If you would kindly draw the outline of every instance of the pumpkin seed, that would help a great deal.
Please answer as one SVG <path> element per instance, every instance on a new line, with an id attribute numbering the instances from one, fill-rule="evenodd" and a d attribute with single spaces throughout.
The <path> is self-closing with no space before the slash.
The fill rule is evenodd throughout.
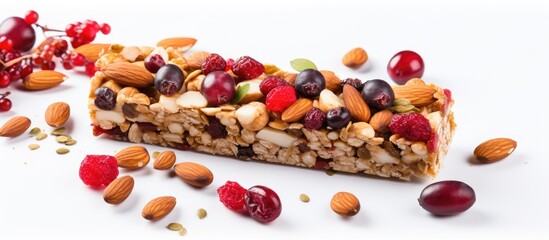
<path id="1" fill-rule="evenodd" d="M 197 215 L 199 219 L 201 219 L 205 218 L 207 215 L 207 211 L 205 209 L 201 208 L 199 210 L 198 208 Z"/>
<path id="2" fill-rule="evenodd" d="M 299 196 L 301 201 L 306 203 L 310 201 L 310 199 L 308 195 L 304 194 L 300 194 L 300 196 Z"/>
<path id="3" fill-rule="evenodd" d="M 174 231 L 178 231 L 184 228 L 183 227 L 181 224 L 177 223 L 169 223 L 167 227 L 170 230 Z"/>
<path id="4" fill-rule="evenodd" d="M 40 145 L 36 144 L 29 144 L 28 146 L 30 150 L 35 150 L 40 148 Z"/>
<path id="5" fill-rule="evenodd" d="M 47 138 L 48 135 L 46 133 L 42 132 L 40 132 L 40 133 L 36 135 L 36 140 L 39 141 L 44 139 Z"/>
<path id="6" fill-rule="evenodd" d="M 70 151 L 68 148 L 60 148 L 56 150 L 56 153 L 61 155 L 66 154 Z"/>
<path id="7" fill-rule="evenodd" d="M 61 127 L 59 128 L 58 128 L 54 130 L 53 130 L 51 134 L 57 136 L 58 136 L 65 132 L 65 127 Z"/>

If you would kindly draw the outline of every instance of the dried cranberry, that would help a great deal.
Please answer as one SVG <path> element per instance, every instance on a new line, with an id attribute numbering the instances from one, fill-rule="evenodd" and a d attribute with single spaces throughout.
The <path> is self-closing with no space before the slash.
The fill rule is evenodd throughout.
<path id="1" fill-rule="evenodd" d="M 436 149 L 438 145 L 438 141 L 439 137 L 437 133 L 436 132 L 432 132 L 430 139 L 428 140 L 426 146 L 427 144 L 427 150 L 430 152 L 435 152 Z"/>
<path id="2" fill-rule="evenodd" d="M 254 156 L 255 156 L 252 145 L 247 147 L 238 147 L 238 151 L 237 156 L 241 158 L 246 158 L 244 159 L 250 158 Z"/>
<path id="3" fill-rule="evenodd" d="M 356 78 L 348 78 L 344 80 L 341 83 L 342 87 L 344 84 L 348 84 L 352 86 L 360 92 L 362 91 L 364 84 L 360 79 Z"/>
<path id="4" fill-rule="evenodd" d="M 389 123 L 389 127 L 392 133 L 397 134 L 411 141 L 420 141 L 427 142 L 431 137 L 432 129 L 427 118 L 422 115 L 418 113 L 410 113 L 406 114 L 395 114 Z"/>
<path id="5" fill-rule="evenodd" d="M 304 127 L 309 130 L 317 130 L 321 128 L 324 124 L 324 121 L 326 116 L 323 111 L 317 108 L 313 108 L 307 112 L 304 118 Z"/>
<path id="6" fill-rule="evenodd" d="M 225 138 L 227 135 L 228 134 L 225 127 L 220 121 L 220 120 L 215 117 L 209 117 L 209 124 L 205 127 L 208 132 L 214 139 L 221 138 Z"/>
<path id="7" fill-rule="evenodd" d="M 267 187 L 258 185 L 249 188 L 245 195 L 246 208 L 251 217 L 258 221 L 262 223 L 267 223 L 273 221 L 280 216 L 282 209 L 281 201 L 278 195 L 271 189 Z"/>
<path id="8" fill-rule="evenodd" d="M 207 75 L 212 72 L 215 71 L 225 71 L 226 65 L 227 65 L 225 60 L 220 55 L 213 53 L 208 56 L 203 62 L 201 66 L 201 71 L 202 69 L 203 74 Z"/>
<path id="9" fill-rule="evenodd" d="M 248 191 L 236 182 L 231 181 L 227 181 L 224 185 L 218 188 L 217 191 L 220 201 L 228 208 L 235 211 L 239 211 L 244 209 L 245 205 L 245 194 Z"/>
<path id="10" fill-rule="evenodd" d="M 270 111 L 277 112 L 282 112 L 296 101 L 298 100 L 296 95 L 295 88 L 291 86 L 278 86 L 269 92 L 266 97 L 266 106 Z"/>
<path id="11" fill-rule="evenodd" d="M 83 160 L 80 167 L 79 171 L 79 175 L 81 179 L 85 184 L 90 186 L 94 188 L 98 188 L 105 187 L 115 179 L 116 179 L 119 173 L 117 161 L 115 157 L 106 155 L 87 155 Z"/>
<path id="12" fill-rule="evenodd" d="M 246 80 L 255 78 L 260 76 L 265 70 L 264 66 L 261 63 L 254 59 L 248 56 L 243 56 L 236 60 L 231 68 L 233 73 L 238 76 L 238 77 Z"/>
<path id="13" fill-rule="evenodd" d="M 268 77 L 261 82 L 259 86 L 261 93 L 266 96 L 270 91 L 276 87 L 281 86 L 289 85 L 289 83 L 285 80 L 279 77 L 275 76 L 272 76 Z"/>
<path id="14" fill-rule="evenodd" d="M 152 123 L 146 122 L 137 122 L 139 129 L 143 132 L 156 132 L 157 130 L 157 126 Z"/>
<path id="15" fill-rule="evenodd" d="M 95 90 L 94 95 L 95 96 L 94 103 L 97 108 L 104 110 L 111 110 L 115 107 L 116 101 L 116 95 L 113 90 L 107 87 L 100 87 Z"/>
<path id="16" fill-rule="evenodd" d="M 420 206 L 432 214 L 445 216 L 446 215 L 454 215 L 465 211 L 472 207 L 476 200 L 476 196 L 474 190 L 468 185 L 459 181 L 451 180 L 449 181 L 442 181 L 431 184 L 424 188 L 420 195 L 419 199 L 418 199 Z"/>

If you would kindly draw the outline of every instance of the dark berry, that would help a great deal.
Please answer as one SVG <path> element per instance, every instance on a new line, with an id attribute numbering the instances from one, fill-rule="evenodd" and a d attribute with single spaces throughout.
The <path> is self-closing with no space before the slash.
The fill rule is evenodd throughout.
<path id="1" fill-rule="evenodd" d="M 207 75 L 202 82 L 201 89 L 202 94 L 207 100 L 210 105 L 217 106 L 229 103 L 233 98 L 235 94 L 236 90 L 236 84 L 233 78 L 227 73 L 223 71 L 214 71 Z"/>
<path id="2" fill-rule="evenodd" d="M 241 158 L 247 159 L 252 157 L 256 155 L 255 154 L 252 146 L 247 146 L 249 147 L 238 147 L 238 151 L 237 156 Z"/>
<path id="3" fill-rule="evenodd" d="M 424 64 L 423 60 L 420 55 L 415 52 L 411 51 L 401 51 L 393 56 L 389 62 L 387 68 L 387 70 L 391 78 L 398 84 L 403 85 L 409 80 L 413 78 L 421 78 L 424 72 Z"/>
<path id="4" fill-rule="evenodd" d="M 413 112 L 414 113 L 400 114 L 395 114 L 391 120 L 389 124 L 390 131 L 394 134 L 398 134 L 406 139 L 410 141 L 418 141 L 427 142 L 431 138 L 432 130 L 428 119 L 421 114 Z"/>
<path id="5" fill-rule="evenodd" d="M 451 180 L 446 181 L 442 181 L 431 184 L 424 188 L 420 195 L 419 199 L 418 199 L 420 206 L 429 212 L 435 215 L 447 216 L 448 215 L 454 215 L 465 211 L 472 207 L 476 200 L 476 196 L 474 190 L 467 184 L 459 181 Z"/>
<path id="6" fill-rule="evenodd" d="M 159 69 L 165 65 L 167 64 L 165 62 L 161 55 L 157 54 L 151 54 L 153 55 L 149 55 L 144 61 L 144 65 L 147 70 L 152 73 L 157 73 Z"/>
<path id="7" fill-rule="evenodd" d="M 267 95 L 266 100 L 266 106 L 270 111 L 277 112 L 282 112 L 296 101 L 297 99 L 294 87 L 290 86 L 278 86 L 270 91 Z"/>
<path id="8" fill-rule="evenodd" d="M 79 171 L 79 175 L 81 179 L 85 184 L 90 186 L 94 188 L 98 188 L 105 187 L 115 179 L 116 179 L 119 173 L 117 161 L 115 157 L 106 155 L 87 155 L 83 160 L 80 167 Z"/>
<path id="9" fill-rule="evenodd" d="M 240 211 L 244 209 L 245 205 L 245 197 L 247 190 L 241 186 L 236 182 L 231 181 L 227 181 L 225 184 L 217 189 L 218 196 L 220 201 L 228 208 L 235 211 Z"/>
<path id="10" fill-rule="evenodd" d="M 273 221 L 280 216 L 282 209 L 282 205 L 279 196 L 271 189 L 267 187 L 258 185 L 253 187 L 249 188 L 245 195 L 246 208 L 251 217 L 258 221 L 262 223 L 267 223 Z"/>
<path id="11" fill-rule="evenodd" d="M 427 150 L 430 152 L 435 152 L 436 149 L 438 145 L 438 140 L 439 138 L 437 133 L 433 131 L 430 138 L 427 142 Z"/>
<path id="12" fill-rule="evenodd" d="M 347 126 L 351 119 L 351 116 L 349 111 L 344 107 L 335 107 L 337 108 L 330 109 L 326 115 L 326 119 L 327 125 L 333 129 L 339 129 L 343 128 Z"/>
<path id="13" fill-rule="evenodd" d="M 262 94 L 266 96 L 270 91 L 276 87 L 281 86 L 290 85 L 287 81 L 279 77 L 275 76 L 269 76 L 260 83 L 259 87 Z"/>
<path id="14" fill-rule="evenodd" d="M 231 69 L 233 73 L 239 77 L 240 78 L 247 80 L 256 78 L 260 76 L 265 70 L 264 66 L 261 63 L 254 59 L 248 56 L 244 56 L 239 58 L 234 62 L 234 63 Z"/>
<path id="15" fill-rule="evenodd" d="M 203 62 L 201 66 L 202 72 L 203 74 L 207 75 L 212 72 L 215 71 L 225 71 L 226 66 L 226 62 L 220 55 L 213 53 L 215 54 L 210 54 Z"/>
<path id="16" fill-rule="evenodd" d="M 34 45 L 36 39 L 36 35 L 34 30 L 32 26 L 26 23 L 25 19 L 18 17 L 9 17 L 4 20 L 0 25 L 0 36 L 4 36 L 13 42 L 12 48 L 19 51 L 24 52 L 31 50 Z"/>
<path id="17" fill-rule="evenodd" d="M 361 91 L 362 91 L 364 84 L 360 79 L 356 78 L 348 78 L 344 80 L 341 83 L 342 87 L 344 84 L 348 84 L 352 86 L 360 92 Z"/>
<path id="18" fill-rule="evenodd" d="M 114 109 L 116 102 L 116 94 L 110 88 L 106 87 L 100 87 L 98 88 L 97 88 L 94 94 L 95 97 L 94 102 L 95 106 L 103 110 L 110 110 Z"/>
<path id="19" fill-rule="evenodd" d="M 324 77 L 320 71 L 312 69 L 306 69 L 301 72 L 297 75 L 294 83 L 297 93 L 301 96 L 308 98 L 314 98 L 320 95 L 320 93 L 326 86 L 326 82 Z"/>
<path id="20" fill-rule="evenodd" d="M 395 96 L 392 87 L 388 83 L 383 80 L 377 79 L 369 80 L 364 83 L 362 93 L 362 97 L 366 102 L 369 106 L 375 109 L 381 110 L 391 106 L 393 103 Z"/>
<path id="21" fill-rule="evenodd" d="M 205 127 L 208 132 L 214 139 L 221 138 L 225 138 L 227 135 L 228 134 L 225 127 L 220 121 L 220 120 L 215 117 L 209 117 L 209 124 L 205 126 Z"/>
<path id="22" fill-rule="evenodd" d="M 172 64 L 167 64 L 160 68 L 155 76 L 155 86 L 159 93 L 164 94 L 162 95 L 170 96 L 178 92 L 182 88 L 183 84 L 183 73 L 181 69 L 177 66 Z"/>
<path id="23" fill-rule="evenodd" d="M 304 127 L 309 130 L 316 130 L 320 129 L 324 125 L 324 121 L 326 116 L 324 112 L 321 110 L 317 108 L 313 108 L 307 112 L 304 118 Z"/>

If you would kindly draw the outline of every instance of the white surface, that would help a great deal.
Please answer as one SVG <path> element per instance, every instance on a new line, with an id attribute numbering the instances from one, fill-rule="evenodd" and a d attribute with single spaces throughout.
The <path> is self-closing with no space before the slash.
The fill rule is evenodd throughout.
<path id="1" fill-rule="evenodd" d="M 45 107 L 52 102 L 64 100 L 71 104 L 72 114 L 68 127 L 70 134 L 78 141 L 69 154 L 61 156 L 54 152 L 58 145 L 52 136 L 38 143 L 43 147 L 33 152 L 26 146 L 37 141 L 25 135 L 12 139 L 0 138 L 0 239 L 93 239 L 97 238 L 182 239 L 179 235 L 164 228 L 170 222 L 180 222 L 188 229 L 185 239 L 210 239 L 264 237 L 268 239 L 296 238 L 313 239 L 329 237 L 371 239 L 387 238 L 442 239 L 467 237 L 474 239 L 519 236 L 523 238 L 548 237 L 546 228 L 549 196 L 546 190 L 549 162 L 546 155 L 547 117 L 546 95 L 547 57 L 549 53 L 549 6 L 542 1 L 493 2 L 461 1 L 457 4 L 401 1 L 392 2 L 356 3 L 348 1 L 294 3 L 285 0 L 266 3 L 238 1 L 230 3 L 203 1 L 154 1 L 122 3 L 115 1 L 90 1 L 62 4 L 50 1 L 26 1 L 15 4 L 2 4 L 0 18 L 15 15 L 22 16 L 27 9 L 35 9 L 40 15 L 40 23 L 62 28 L 68 23 L 88 19 L 111 23 L 112 31 L 108 36 L 98 35 L 96 42 L 114 42 L 130 45 L 153 45 L 161 38 L 173 36 L 191 36 L 199 39 L 193 50 L 206 50 L 234 58 L 245 54 L 290 70 L 289 60 L 299 57 L 310 58 L 321 68 L 335 71 L 339 77 L 378 78 L 390 81 L 385 69 L 389 58 L 399 50 L 410 49 L 421 53 L 426 63 L 424 79 L 452 90 L 456 101 L 454 109 L 458 126 L 456 134 L 439 176 L 434 180 L 402 182 L 357 175 L 327 175 L 321 171 L 243 161 L 188 152 L 177 152 L 178 161 L 194 161 L 209 166 L 215 177 L 213 184 L 202 190 L 193 189 L 177 179 L 169 179 L 166 172 L 154 170 L 151 165 L 142 170 L 133 172 L 121 171 L 121 175 L 132 174 L 136 181 L 134 191 L 128 200 L 119 206 L 111 206 L 103 202 L 101 192 L 89 189 L 78 178 L 79 165 L 85 154 L 112 154 L 130 144 L 92 137 L 86 108 L 89 79 L 69 71 L 70 79 L 55 89 L 37 92 L 25 92 L 10 86 L 14 107 L 10 113 L 0 113 L 0 123 L 15 115 L 25 115 L 31 118 L 34 125 L 50 131 L 43 118 Z M 277 191 L 283 203 L 283 214 L 273 223 L 264 225 L 226 209 L 217 199 L 216 188 L 228 180 L 239 181 L 243 186 L 266 185 Z M 470 210 L 457 216 L 442 218 L 434 217 L 421 208 L 416 200 L 423 188 L 431 182 L 448 179 L 462 180 L 472 186 L 477 193 L 477 202 Z M 476 165 L 469 162 L 475 145 L 494 137 L 509 137 L 518 141 L 518 149 L 502 162 L 486 165 Z M 164 219 L 152 224 L 140 217 L 141 209 L 148 200 L 161 195 L 174 195 L 178 202 L 174 211 Z M 351 191 L 361 200 L 362 210 L 354 218 L 344 219 L 330 211 L 329 202 L 333 194 L 339 191 Z M 371 58 L 365 70 L 355 71 L 345 68 L 339 60 L 347 50 L 358 46 L 365 48 Z M 200 220 L 195 216 L 198 207 L 208 210 L 208 218 Z M 307 193 L 312 201 L 306 204 L 299 201 L 299 193 Z M 150 152 L 166 150 L 158 147 L 147 146 Z"/>

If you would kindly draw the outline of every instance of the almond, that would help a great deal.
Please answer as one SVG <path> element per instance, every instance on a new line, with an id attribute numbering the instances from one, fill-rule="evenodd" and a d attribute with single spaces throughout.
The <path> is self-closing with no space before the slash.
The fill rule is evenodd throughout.
<path id="1" fill-rule="evenodd" d="M 370 120 L 371 114 L 370 109 L 364 100 L 359 92 L 352 86 L 346 83 L 343 88 L 343 99 L 346 107 L 349 111 L 352 117 L 360 121 L 367 122 Z"/>
<path id="2" fill-rule="evenodd" d="M 105 189 L 103 193 L 103 197 L 105 201 L 110 204 L 119 204 L 128 198 L 132 191 L 134 186 L 134 180 L 132 176 L 127 175 L 127 176 L 120 177 L 111 182 Z"/>
<path id="3" fill-rule="evenodd" d="M 484 142 L 477 146 L 474 151 L 474 155 L 478 161 L 485 163 L 490 163 L 498 161 L 503 159 L 511 154 L 515 150 L 517 146 L 517 142 L 511 139 L 507 138 L 496 138 Z"/>
<path id="4" fill-rule="evenodd" d="M 210 54 L 210 53 L 203 51 L 199 51 L 201 52 L 195 52 L 186 57 L 186 61 L 190 68 L 193 69 L 201 69 L 201 66 L 203 62 Z"/>
<path id="5" fill-rule="evenodd" d="M 195 187 L 201 188 L 207 186 L 211 184 L 213 180 L 213 175 L 211 171 L 206 167 L 200 164 L 191 162 L 183 162 L 175 165 L 175 173 L 186 183 Z"/>
<path id="6" fill-rule="evenodd" d="M 5 137 L 16 137 L 22 134 L 23 133 L 30 127 L 31 123 L 30 119 L 26 117 L 22 116 L 15 116 L 9 120 L 1 127 L 0 128 L 0 136 Z"/>
<path id="7" fill-rule="evenodd" d="M 357 69 L 363 65 L 368 59 L 368 56 L 365 50 L 359 47 L 360 48 L 355 48 L 353 49 L 343 56 L 342 61 L 343 64 L 348 67 L 353 69 Z"/>
<path id="8" fill-rule="evenodd" d="M 110 44 L 94 43 L 90 43 L 88 44 L 82 45 L 73 50 L 74 52 L 82 54 L 86 59 L 92 62 L 94 62 L 99 59 L 102 54 L 106 52 L 109 48 Z"/>
<path id="9" fill-rule="evenodd" d="M 417 107 L 427 106 L 435 102 L 436 100 L 434 96 L 437 90 L 434 88 L 425 84 L 422 79 L 412 79 L 402 86 L 392 86 L 395 95 L 395 99 L 399 99 L 403 98 L 409 100 L 411 104 Z"/>
<path id="10" fill-rule="evenodd" d="M 285 73 L 283 77 L 287 82 L 293 85 L 297 76 L 297 74 L 295 73 Z"/>
<path id="11" fill-rule="evenodd" d="M 160 47 L 166 48 L 171 47 L 175 49 L 177 49 L 182 52 L 185 52 L 191 48 L 195 44 L 197 40 L 195 38 L 183 37 L 176 37 L 174 38 L 167 38 L 162 40 L 157 43 L 157 46 Z"/>
<path id="12" fill-rule="evenodd" d="M 340 90 L 341 86 L 341 80 L 337 77 L 333 71 L 324 70 L 320 70 L 321 73 L 325 79 L 326 83 L 326 89 L 328 89 L 334 92 L 338 92 Z"/>
<path id="13" fill-rule="evenodd" d="M 148 152 L 143 146 L 135 145 L 123 149 L 115 155 L 119 167 L 129 169 L 138 169 L 146 166 L 150 162 L 150 157 Z"/>
<path id="14" fill-rule="evenodd" d="M 378 132 L 384 133 L 389 131 L 389 130 L 388 126 L 393 116 L 392 112 L 388 110 L 383 110 L 374 114 L 371 118 L 369 123 L 377 133 Z"/>
<path id="15" fill-rule="evenodd" d="M 159 220 L 167 215 L 175 208 L 176 202 L 176 198 L 171 196 L 163 196 L 154 199 L 148 202 L 144 207 L 142 211 L 142 215 L 145 219 L 153 221 Z"/>
<path id="16" fill-rule="evenodd" d="M 45 119 L 47 124 L 53 127 L 59 127 L 63 125 L 69 119 L 70 115 L 70 107 L 67 103 L 63 102 L 55 102 L 57 103 L 53 103 L 47 107 L 45 114 Z"/>
<path id="17" fill-rule="evenodd" d="M 281 120 L 285 122 L 296 122 L 302 119 L 306 114 L 309 110 L 313 108 L 313 104 L 312 100 L 305 98 L 300 98 L 295 102 L 291 105 L 282 113 Z"/>
<path id="18" fill-rule="evenodd" d="M 22 83 L 24 88 L 28 90 L 39 90 L 48 89 L 56 86 L 60 84 L 69 77 L 61 73 L 55 71 L 49 70 L 42 70 L 40 71 L 34 72 L 29 75 L 23 79 Z"/>
<path id="19" fill-rule="evenodd" d="M 176 160 L 176 156 L 174 152 L 172 151 L 165 151 L 163 152 L 162 152 L 155 158 L 154 163 L 154 169 L 161 170 L 165 170 L 169 169 L 175 164 Z"/>
<path id="20" fill-rule="evenodd" d="M 350 217 L 356 215 L 360 210 L 360 203 L 358 199 L 358 198 L 351 193 L 347 192 L 339 192 L 334 195 L 332 199 L 331 198 L 330 206 L 333 211 L 338 214 L 346 217 Z"/>
<path id="21" fill-rule="evenodd" d="M 106 65 L 100 69 L 105 74 L 106 78 L 111 79 L 122 85 L 126 86 L 137 87 L 146 87 L 152 85 L 154 81 L 154 76 L 144 67 L 127 62 L 117 62 Z"/>

